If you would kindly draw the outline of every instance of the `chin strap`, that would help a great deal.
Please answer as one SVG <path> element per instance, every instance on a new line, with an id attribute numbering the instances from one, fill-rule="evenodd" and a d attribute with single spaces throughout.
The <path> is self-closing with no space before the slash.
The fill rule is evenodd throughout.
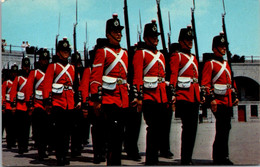
<path id="1" fill-rule="evenodd" d="M 190 49 L 192 48 L 188 46 L 185 41 L 183 41 L 184 45 L 188 48 Z"/>
<path id="2" fill-rule="evenodd" d="M 109 33 L 112 38 L 118 42 L 122 41 L 117 39 L 111 34 L 111 33 Z M 121 36 L 122 38 L 122 35 Z"/>

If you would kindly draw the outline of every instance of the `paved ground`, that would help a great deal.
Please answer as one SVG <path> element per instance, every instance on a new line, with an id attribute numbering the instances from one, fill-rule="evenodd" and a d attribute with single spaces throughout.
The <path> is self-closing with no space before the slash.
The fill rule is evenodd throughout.
<path id="1" fill-rule="evenodd" d="M 232 123 L 232 128 L 230 138 L 230 159 L 237 165 L 260 165 L 260 121 L 256 122 L 241 123 L 235 122 Z M 211 151 L 212 153 L 212 144 L 214 139 L 215 131 L 215 123 L 203 123 L 198 126 L 197 138 L 194 150 L 193 159 L 195 165 L 205 165 L 207 166 L 212 164 Z M 31 150 L 27 153 L 23 155 L 18 155 L 17 149 L 7 150 L 6 146 L 5 139 L 3 139 L 2 150 L 2 165 L 5 166 L 54 166 L 56 161 L 54 155 L 49 156 L 49 158 L 45 161 L 38 161 L 37 158 L 36 150 Z M 173 120 L 171 132 L 171 150 L 174 154 L 173 159 L 160 158 L 160 163 L 158 164 L 162 166 L 165 165 L 180 165 L 180 145 L 181 129 L 181 125 L 180 121 Z M 130 165 L 139 166 L 144 165 L 145 157 L 145 144 L 146 132 L 145 130 L 146 126 L 144 122 L 142 124 L 139 141 L 139 147 L 142 160 L 138 162 L 126 159 L 125 152 L 123 155 L 122 165 Z M 85 146 L 82 156 L 72 159 L 71 160 L 70 166 L 76 166 L 95 165 L 92 163 L 93 159 L 91 140 L 90 143 L 86 148 Z M 99 165 L 106 165 L 106 163 L 102 163 Z"/>

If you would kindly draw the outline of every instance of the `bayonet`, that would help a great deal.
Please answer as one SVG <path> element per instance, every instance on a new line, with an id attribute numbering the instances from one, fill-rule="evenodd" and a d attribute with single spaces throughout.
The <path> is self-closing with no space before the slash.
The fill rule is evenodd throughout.
<path id="1" fill-rule="evenodd" d="M 170 17 L 170 13 L 168 10 L 168 15 L 169 27 L 168 40 L 168 53 L 170 51 L 171 39 L 171 24 Z"/>
<path id="2" fill-rule="evenodd" d="M 165 42 L 164 32 L 163 28 L 162 19 L 160 5 L 160 0 L 156 0 L 157 4 L 157 9 L 158 19 L 159 25 L 161 36 L 162 43 L 163 51 L 165 55 L 167 54 L 167 50 Z"/>

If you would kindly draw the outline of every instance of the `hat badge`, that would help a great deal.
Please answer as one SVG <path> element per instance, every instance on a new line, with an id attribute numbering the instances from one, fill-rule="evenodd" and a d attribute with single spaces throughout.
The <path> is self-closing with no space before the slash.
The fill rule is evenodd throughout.
<path id="1" fill-rule="evenodd" d="M 225 41 L 224 37 L 222 37 L 221 40 L 222 43 L 226 42 Z"/>
<path id="2" fill-rule="evenodd" d="M 192 35 L 192 31 L 188 31 L 187 33 L 190 37 Z"/>
<path id="3" fill-rule="evenodd" d="M 46 51 L 43 55 L 46 57 L 47 55 Z"/>
<path id="4" fill-rule="evenodd" d="M 152 29 L 155 33 L 157 31 L 157 27 L 154 25 Z"/>
<path id="5" fill-rule="evenodd" d="M 63 47 L 67 47 L 69 45 L 65 42 L 63 45 Z"/>
<path id="6" fill-rule="evenodd" d="M 115 27 L 119 26 L 119 24 L 118 20 L 115 20 L 114 22 L 114 26 L 117 26 Z"/>

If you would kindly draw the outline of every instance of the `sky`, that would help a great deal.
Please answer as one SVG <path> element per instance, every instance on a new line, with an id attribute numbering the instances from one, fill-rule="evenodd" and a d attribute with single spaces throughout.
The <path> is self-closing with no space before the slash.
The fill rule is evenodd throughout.
<path id="1" fill-rule="evenodd" d="M 76 0 L 6 0 L 2 4 L 1 8 L 2 22 L 2 38 L 6 39 L 7 44 L 19 46 L 25 41 L 29 41 L 31 46 L 55 48 L 55 37 L 59 32 L 59 40 L 66 36 L 73 46 L 73 26 L 76 21 Z M 225 20 L 230 50 L 232 54 L 251 56 L 260 56 L 260 32 L 259 28 L 260 24 L 260 0 L 225 0 L 225 7 L 226 13 Z M 87 41 L 89 49 L 92 49 L 96 42 L 96 38 L 104 38 L 106 21 L 111 18 L 113 13 L 118 13 L 121 25 L 124 25 L 124 0 L 78 0 L 78 14 L 77 37 L 77 50 L 83 51 L 84 42 Z M 222 31 L 222 13 L 224 12 L 222 0 L 195 0 L 195 18 L 199 52 L 200 56 L 206 52 L 212 52 L 212 39 Z M 170 14 L 171 36 L 171 42 L 177 42 L 180 29 L 191 25 L 191 9 L 193 6 L 193 0 L 161 0 L 160 3 L 165 37 L 167 45 L 167 35 L 169 31 L 168 11 Z M 142 31 L 145 24 L 151 22 L 152 18 L 158 20 L 157 11 L 156 0 L 127 0 L 128 8 L 131 46 L 138 41 L 137 27 L 140 26 L 139 15 L 140 10 L 141 16 Z M 124 28 L 121 44 L 122 47 L 127 48 Z M 158 49 L 162 48 L 161 41 L 158 45 Z M 60 29 L 59 26 L 59 14 L 60 16 Z M 87 34 L 86 31 L 86 23 L 87 25 Z"/>

